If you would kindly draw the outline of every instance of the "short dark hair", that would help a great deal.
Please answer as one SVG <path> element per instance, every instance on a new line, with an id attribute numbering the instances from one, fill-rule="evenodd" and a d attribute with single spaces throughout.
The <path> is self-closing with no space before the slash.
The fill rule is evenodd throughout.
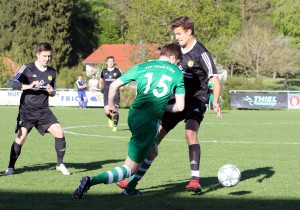
<path id="1" fill-rule="evenodd" d="M 190 34 L 194 35 L 194 23 L 192 19 L 186 16 L 183 16 L 178 18 L 171 21 L 171 22 L 170 26 L 172 31 L 176 28 L 181 27 L 185 30 L 191 29 L 192 33 Z"/>
<path id="2" fill-rule="evenodd" d="M 52 48 L 50 44 L 48 43 L 39 43 L 36 48 L 36 53 L 39 53 L 43 51 L 52 51 Z"/>
<path id="3" fill-rule="evenodd" d="M 106 60 L 111 59 L 115 60 L 114 57 L 115 56 L 108 56 L 107 58 L 108 59 Z"/>
<path id="4" fill-rule="evenodd" d="M 167 57 L 174 55 L 176 59 L 180 60 L 180 61 L 182 60 L 182 56 L 181 47 L 176 43 L 169 43 L 171 44 L 167 44 L 161 47 L 160 54 L 162 56 L 169 56 Z"/>

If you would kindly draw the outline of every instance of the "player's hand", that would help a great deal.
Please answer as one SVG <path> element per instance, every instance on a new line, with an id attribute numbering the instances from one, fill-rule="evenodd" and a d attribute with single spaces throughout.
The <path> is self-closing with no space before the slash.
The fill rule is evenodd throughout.
<path id="1" fill-rule="evenodd" d="M 113 116 L 117 114 L 118 112 L 118 107 L 116 106 L 108 106 L 108 110 L 109 110 L 111 116 Z"/>
<path id="2" fill-rule="evenodd" d="M 53 92 L 53 87 L 49 84 L 47 84 L 46 89 L 50 96 Z"/>
<path id="3" fill-rule="evenodd" d="M 217 115 L 217 118 L 220 119 L 222 118 L 222 115 L 220 107 L 218 103 L 213 103 L 213 108 Z"/>
<path id="4" fill-rule="evenodd" d="M 40 86 L 40 82 L 38 81 L 33 81 L 31 84 L 31 88 L 35 88 L 36 89 Z"/>

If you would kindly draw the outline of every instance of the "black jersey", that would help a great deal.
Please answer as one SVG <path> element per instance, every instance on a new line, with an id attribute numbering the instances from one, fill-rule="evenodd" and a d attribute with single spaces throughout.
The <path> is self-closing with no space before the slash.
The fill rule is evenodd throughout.
<path id="1" fill-rule="evenodd" d="M 51 67 L 47 66 L 47 69 L 44 71 L 39 70 L 34 63 L 29 63 L 31 64 L 26 64 L 22 66 L 14 78 L 12 83 L 20 83 L 28 85 L 35 81 L 39 81 L 40 85 L 38 88 L 26 89 L 28 90 L 23 90 L 20 100 L 20 109 L 28 111 L 36 111 L 44 108 L 49 107 L 49 94 L 46 89 L 46 87 L 49 83 L 55 91 L 56 87 L 56 70 Z"/>
<path id="2" fill-rule="evenodd" d="M 101 77 L 103 79 L 104 83 L 104 92 L 108 92 L 110 84 L 121 76 L 122 74 L 121 70 L 117 68 L 114 68 L 114 69 L 110 71 L 106 68 L 102 70 L 100 78 Z"/>
<path id="3" fill-rule="evenodd" d="M 186 98 L 190 101 L 193 97 L 204 102 L 204 103 L 208 103 L 210 90 L 209 91 L 208 84 L 209 78 L 213 76 L 213 75 L 217 75 L 217 71 L 214 63 L 212 57 L 207 49 L 200 43 L 196 42 L 187 53 L 183 53 L 183 58 L 179 65 L 183 72 L 184 77 L 184 81 L 186 92 Z"/>

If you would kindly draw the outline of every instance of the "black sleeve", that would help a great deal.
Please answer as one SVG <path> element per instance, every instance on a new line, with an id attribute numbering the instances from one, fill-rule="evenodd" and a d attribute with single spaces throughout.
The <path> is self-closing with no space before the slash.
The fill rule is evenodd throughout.
<path id="1" fill-rule="evenodd" d="M 20 90 L 22 88 L 22 84 L 29 84 L 29 82 L 25 72 L 26 72 L 26 65 L 23 65 L 19 70 L 13 79 L 11 87 L 14 89 L 16 89 Z"/>
<path id="2" fill-rule="evenodd" d="M 11 86 L 13 90 L 14 89 L 21 90 L 22 88 L 22 83 L 21 83 L 18 81 L 13 81 Z"/>

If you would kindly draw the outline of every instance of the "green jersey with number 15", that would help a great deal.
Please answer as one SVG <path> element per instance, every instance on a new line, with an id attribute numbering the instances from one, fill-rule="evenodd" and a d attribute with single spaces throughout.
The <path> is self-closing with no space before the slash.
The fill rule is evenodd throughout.
<path id="1" fill-rule="evenodd" d="M 127 72 L 120 77 L 120 80 L 125 84 L 126 84 L 132 81 L 136 81 L 137 95 L 135 101 L 131 104 L 131 109 L 140 109 L 160 119 L 165 111 L 165 107 L 172 93 L 175 92 L 175 94 L 185 94 L 184 82 L 182 72 L 176 65 L 171 63 L 167 61 L 157 60 L 153 60 L 140 64 L 136 65 Z"/>

